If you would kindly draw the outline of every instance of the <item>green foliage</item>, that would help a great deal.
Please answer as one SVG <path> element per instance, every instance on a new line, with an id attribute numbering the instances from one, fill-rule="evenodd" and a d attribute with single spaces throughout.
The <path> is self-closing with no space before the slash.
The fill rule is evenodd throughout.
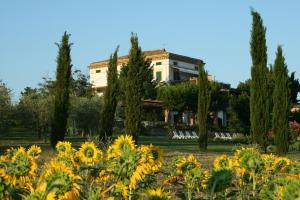
<path id="1" fill-rule="evenodd" d="M 182 112 L 186 110 L 196 112 L 197 110 L 198 89 L 197 85 L 191 82 L 182 82 L 184 83 L 180 83 L 173 85 L 169 85 L 161 86 L 158 90 L 158 99 L 162 101 L 163 105 L 166 109 L 171 110 Z"/>
<path id="2" fill-rule="evenodd" d="M 101 108 L 103 104 L 102 99 L 101 97 L 95 96 L 90 98 L 88 97 L 76 97 L 72 96 L 70 100 L 69 123 L 74 129 L 76 129 L 81 132 L 85 134 L 84 135 L 92 133 L 99 131 L 100 126 Z"/>
<path id="3" fill-rule="evenodd" d="M 6 85 L 7 84 L 3 83 L 0 79 L 0 134 L 3 132 L 7 131 L 12 124 L 12 117 L 11 113 L 12 109 L 12 104 L 10 94 L 11 91 L 10 90 Z"/>
<path id="4" fill-rule="evenodd" d="M 82 70 L 75 70 L 72 75 L 70 85 L 70 93 L 72 96 L 83 97 L 91 97 L 92 95 L 92 85 L 89 81 L 87 76 L 80 71 Z"/>
<path id="5" fill-rule="evenodd" d="M 198 65 L 200 66 L 199 67 L 198 88 L 199 86 L 198 93 L 198 116 L 197 114 L 198 119 L 199 133 L 199 145 L 200 149 L 205 150 L 207 149 L 207 142 L 208 138 L 207 129 L 207 121 L 209 108 L 211 97 L 210 87 L 209 82 L 207 78 L 207 72 L 205 71 L 203 63 L 202 63 Z"/>
<path id="6" fill-rule="evenodd" d="M 145 85 L 147 85 L 149 81 L 149 73 L 151 73 L 150 62 L 144 60 L 144 56 L 140 47 L 138 43 L 138 37 L 134 34 L 132 34 L 131 39 L 131 48 L 129 54 L 129 60 L 126 67 L 124 69 L 124 75 L 122 79 L 122 84 L 124 84 L 125 112 L 125 132 L 131 134 L 137 142 L 138 136 L 141 132 L 141 127 L 142 105 L 142 100 L 145 95 Z"/>
<path id="7" fill-rule="evenodd" d="M 268 77 L 267 58 L 266 33 L 266 29 L 263 25 L 263 21 L 258 12 L 252 10 L 251 14 L 252 14 L 253 19 L 250 44 L 251 46 L 251 51 L 250 51 L 252 59 L 251 77 L 250 98 L 250 113 L 251 129 L 253 142 L 258 144 L 265 148 L 267 144 L 267 135 L 269 128 L 270 114 Z"/>
<path id="8" fill-rule="evenodd" d="M 71 78 L 71 67 L 72 67 L 70 54 L 71 48 L 71 44 L 69 43 L 69 39 L 70 35 L 65 32 L 63 36 L 60 44 L 57 44 L 59 50 L 57 58 L 57 63 L 56 80 L 55 87 L 54 92 L 55 90 L 54 97 L 55 95 L 54 104 L 54 115 L 51 129 L 51 144 L 54 149 L 58 141 L 62 141 L 64 138 L 66 133 L 68 113 L 69 101 L 69 89 Z"/>
<path id="9" fill-rule="evenodd" d="M 207 190 L 211 193 L 221 192 L 225 190 L 227 188 L 231 186 L 232 178 L 233 178 L 233 174 L 232 170 L 224 169 L 221 170 L 213 171 L 209 177 L 207 186 Z"/>
<path id="10" fill-rule="evenodd" d="M 107 86 L 104 95 L 104 102 L 103 111 L 101 119 L 101 126 L 100 135 L 101 139 L 104 139 L 112 136 L 113 132 L 114 123 L 117 104 L 117 99 L 119 87 L 118 79 L 117 62 L 118 57 L 117 52 L 118 52 L 118 48 L 117 48 L 114 53 L 114 54 L 110 56 L 107 75 Z"/>
<path id="11" fill-rule="evenodd" d="M 217 82 L 210 82 L 211 93 L 210 110 L 211 111 L 216 113 L 217 112 L 221 110 L 225 110 L 228 108 L 229 102 L 229 94 L 227 91 L 223 91 L 222 88 L 221 84 Z"/>
<path id="12" fill-rule="evenodd" d="M 295 76 L 295 72 L 292 72 L 289 78 L 290 82 L 290 86 L 291 98 L 291 102 L 292 104 L 296 104 L 300 101 L 297 98 L 298 94 L 300 91 L 300 86 L 299 79 L 296 79 Z"/>
<path id="13" fill-rule="evenodd" d="M 273 111 L 272 127 L 275 137 L 275 143 L 277 147 L 277 152 L 280 154 L 284 154 L 288 151 L 289 141 L 289 131 L 288 116 L 290 108 L 290 101 L 289 80 L 287 67 L 285 63 L 285 59 L 282 52 L 282 48 L 279 46 L 277 50 L 277 53 L 274 66 L 274 70 L 275 84 L 273 96 L 273 104 L 274 102 Z"/>
<path id="14" fill-rule="evenodd" d="M 240 93 L 242 94 L 238 94 L 236 97 L 235 95 L 231 96 L 230 100 L 230 104 L 234 113 L 236 113 L 239 122 L 240 127 L 245 131 L 242 132 L 247 133 L 249 132 L 250 124 L 250 112 L 249 99 L 249 95 L 245 92 Z"/>

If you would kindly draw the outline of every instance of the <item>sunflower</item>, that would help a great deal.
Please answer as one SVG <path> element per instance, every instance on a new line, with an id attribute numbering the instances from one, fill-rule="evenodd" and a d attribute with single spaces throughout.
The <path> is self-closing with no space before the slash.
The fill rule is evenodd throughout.
<path id="1" fill-rule="evenodd" d="M 274 166 L 274 170 L 282 172 L 286 172 L 288 167 L 291 163 L 291 162 L 288 158 L 284 157 L 278 157 L 275 159 Z"/>
<path id="2" fill-rule="evenodd" d="M 18 185 L 22 187 L 26 186 L 30 181 L 36 174 L 37 165 L 34 159 L 27 155 L 25 148 L 21 147 L 20 148 L 19 147 L 13 156 L 12 156 L 11 160 L 5 163 L 5 166 L 1 173 L 4 175 L 4 179 L 8 181 L 10 183 L 15 186 Z"/>
<path id="3" fill-rule="evenodd" d="M 51 162 L 45 166 L 45 169 L 40 179 L 40 183 L 38 191 L 45 191 L 47 196 L 46 199 L 69 200 L 76 199 L 79 197 L 80 193 L 80 186 L 78 183 L 81 179 L 81 177 L 73 173 L 72 168 L 69 167 L 61 163 L 58 163 L 54 161 Z"/>
<path id="4" fill-rule="evenodd" d="M 183 174 L 195 168 L 200 168 L 201 166 L 201 165 L 197 160 L 191 153 L 188 157 L 184 157 L 177 162 L 176 165 L 176 172 L 179 174 Z"/>
<path id="5" fill-rule="evenodd" d="M 146 163 L 139 163 L 136 167 L 136 168 L 133 172 L 129 179 L 129 188 L 131 189 L 135 189 L 138 182 L 142 180 L 143 180 L 144 177 L 151 172 L 151 168 L 150 164 Z"/>
<path id="6" fill-rule="evenodd" d="M 81 147 L 77 153 L 78 157 L 79 157 L 80 161 L 88 165 L 92 165 L 98 162 L 102 159 L 103 155 L 101 151 L 96 147 L 95 143 L 91 142 L 85 142 L 85 143 L 81 145 Z"/>
<path id="7" fill-rule="evenodd" d="M 108 149 L 108 156 L 107 154 L 108 159 L 118 157 L 120 156 L 122 152 L 130 151 L 131 150 L 135 150 L 136 147 L 135 146 L 132 136 L 128 135 L 122 135 L 118 137 L 114 142 Z"/>
<path id="8" fill-rule="evenodd" d="M 75 162 L 76 156 L 74 154 L 66 153 L 62 152 L 64 153 L 59 153 L 53 160 L 53 162 L 55 162 L 66 165 L 70 167 L 74 167 L 72 168 L 74 169 L 78 167 L 78 163 Z"/>
<path id="9" fill-rule="evenodd" d="M 140 159 L 140 163 L 143 163 L 141 162 L 147 163 L 151 166 L 151 170 L 154 172 L 158 172 L 161 167 L 162 167 L 163 159 L 162 150 L 161 152 L 160 148 L 156 147 L 151 144 L 152 145 L 147 146 L 145 145 L 139 146 L 141 147 L 137 150 L 142 154 Z"/>
<path id="10" fill-rule="evenodd" d="M 41 148 L 36 145 L 32 145 L 27 151 L 28 156 L 32 157 L 33 159 L 37 159 L 39 156 L 41 152 Z"/>
<path id="11" fill-rule="evenodd" d="M 121 194 L 124 200 L 125 199 L 128 197 L 129 193 L 128 185 L 127 187 L 122 181 L 118 181 L 115 185 L 115 192 L 120 193 L 121 193 Z"/>
<path id="12" fill-rule="evenodd" d="M 276 159 L 276 155 L 275 157 L 273 154 L 264 154 L 263 153 L 262 158 L 264 162 L 264 166 L 265 170 L 271 172 L 269 171 L 274 171 L 275 169 L 274 163 Z"/>
<path id="13" fill-rule="evenodd" d="M 73 151 L 72 146 L 73 145 L 69 142 L 67 141 L 59 141 L 56 146 L 56 148 L 59 154 L 62 153 L 71 153 Z"/>
<path id="14" fill-rule="evenodd" d="M 155 189 L 148 189 L 145 191 L 146 199 L 151 200 L 167 200 L 171 199 L 170 193 L 169 192 L 165 192 L 162 188 L 157 188 Z"/>
<path id="15" fill-rule="evenodd" d="M 226 155 L 220 155 L 222 156 L 218 156 L 214 161 L 214 169 L 217 170 L 228 169 L 232 169 L 233 163 L 231 159 L 227 157 L 229 156 Z"/>

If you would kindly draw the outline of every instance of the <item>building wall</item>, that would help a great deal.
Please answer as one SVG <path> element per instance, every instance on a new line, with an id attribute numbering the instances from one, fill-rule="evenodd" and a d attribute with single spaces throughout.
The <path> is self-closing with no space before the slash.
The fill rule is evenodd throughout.
<path id="1" fill-rule="evenodd" d="M 174 66 L 186 69 L 195 70 L 195 65 L 193 64 L 180 61 L 171 59 L 163 59 L 159 60 L 155 60 L 151 62 L 151 66 L 153 66 L 153 79 L 155 80 L 157 79 L 156 74 L 157 76 L 157 72 L 161 72 L 161 82 L 167 82 L 174 81 L 174 71 L 172 66 Z M 94 68 L 90 69 L 90 81 L 93 85 L 93 88 L 102 88 L 107 86 L 107 73 L 108 67 L 101 67 L 97 68 Z M 187 80 L 191 77 L 196 75 L 185 73 L 180 72 L 180 76 L 181 80 Z M 119 74 L 121 70 L 121 65 L 119 65 L 118 69 Z M 174 65 L 174 62 L 177 62 L 177 65 Z M 98 69 L 101 72 L 96 73 Z"/>

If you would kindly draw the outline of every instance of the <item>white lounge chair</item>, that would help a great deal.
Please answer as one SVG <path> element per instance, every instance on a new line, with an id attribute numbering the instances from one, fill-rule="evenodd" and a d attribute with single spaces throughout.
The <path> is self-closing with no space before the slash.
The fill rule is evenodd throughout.
<path id="1" fill-rule="evenodd" d="M 183 132 L 181 131 L 179 131 L 180 140 L 181 139 L 185 139 L 185 136 Z"/>
<path id="2" fill-rule="evenodd" d="M 180 139 L 180 137 L 177 132 L 178 131 L 173 131 L 173 135 L 172 139 Z"/>
<path id="3" fill-rule="evenodd" d="M 222 131 L 220 134 L 222 139 L 227 140 L 228 139 L 224 134 Z"/>
<path id="4" fill-rule="evenodd" d="M 189 131 L 185 131 L 186 139 L 192 139 L 194 138 L 190 135 Z"/>
<path id="5" fill-rule="evenodd" d="M 221 138 L 221 136 L 216 132 L 214 133 L 215 135 L 214 139 Z"/>
<path id="6" fill-rule="evenodd" d="M 192 136 L 196 139 L 198 139 L 199 138 L 195 131 L 192 131 Z"/>
<path id="7" fill-rule="evenodd" d="M 233 139 L 231 135 L 229 134 L 231 133 L 226 133 L 228 139 L 231 140 Z"/>

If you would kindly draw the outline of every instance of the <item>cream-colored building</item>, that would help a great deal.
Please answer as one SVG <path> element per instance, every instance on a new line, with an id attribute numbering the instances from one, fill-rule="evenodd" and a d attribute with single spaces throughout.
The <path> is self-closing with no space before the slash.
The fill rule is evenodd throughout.
<path id="1" fill-rule="evenodd" d="M 151 65 L 153 70 L 153 78 L 158 81 L 167 83 L 184 81 L 192 79 L 198 77 L 198 65 L 204 62 L 199 59 L 181 55 L 169 52 L 164 49 L 159 50 L 144 51 L 145 59 L 151 61 Z M 109 60 L 104 60 L 102 61 L 94 62 L 89 65 L 90 79 L 93 88 L 100 96 L 104 91 L 107 85 L 107 74 L 108 64 Z M 120 72 L 122 65 L 127 63 L 130 56 L 126 55 L 118 58 L 118 71 Z M 208 76 L 209 80 L 212 80 L 212 76 Z"/>

